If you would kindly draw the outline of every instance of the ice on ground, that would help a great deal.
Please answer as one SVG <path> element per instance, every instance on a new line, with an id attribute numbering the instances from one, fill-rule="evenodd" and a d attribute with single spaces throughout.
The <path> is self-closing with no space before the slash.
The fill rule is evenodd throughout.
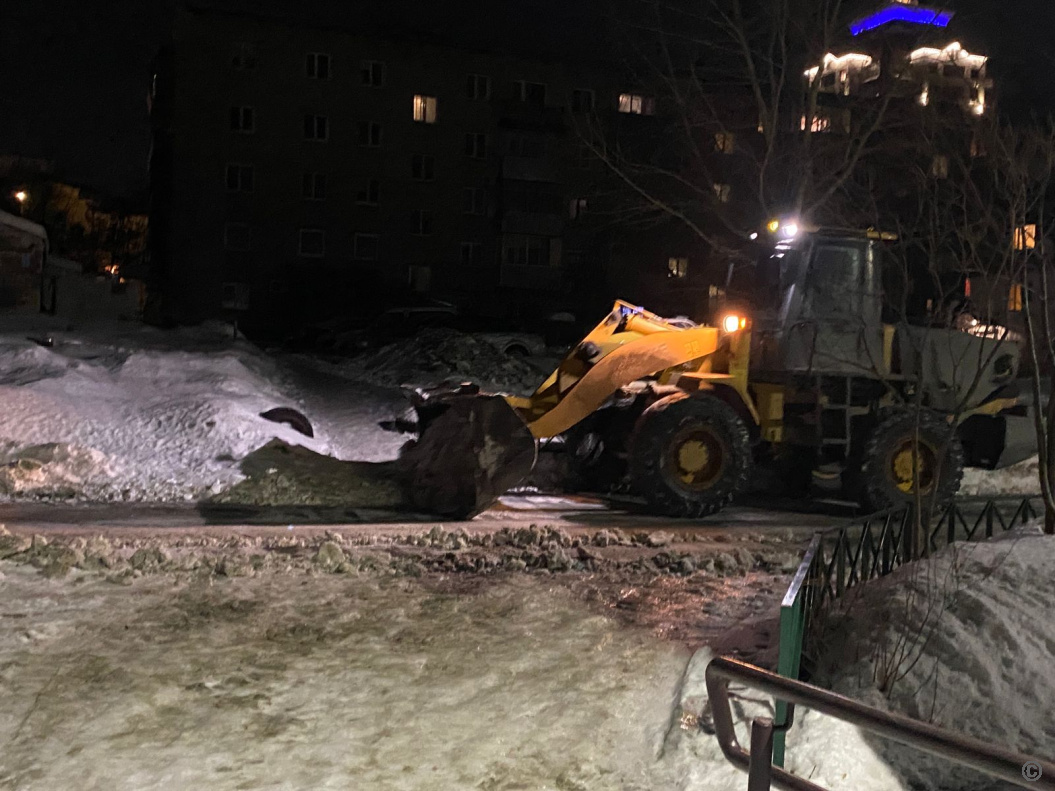
<path id="1" fill-rule="evenodd" d="M 826 659 L 836 689 L 844 693 L 1035 757 L 1055 759 L 1051 704 L 1055 697 L 1055 624 L 1050 617 L 1055 595 L 1055 538 L 1043 535 L 1035 524 L 984 543 L 953 545 L 930 559 L 904 567 L 885 578 L 862 587 L 843 618 L 832 622 L 831 631 L 837 640 Z M 975 772 L 953 771 L 947 763 L 903 748 L 882 746 L 884 756 L 915 788 L 948 791 L 1003 788 Z"/>
<path id="2" fill-rule="evenodd" d="M 166 791 L 185 788 L 384 789 L 539 789 L 743 791 L 747 776 L 724 760 L 714 737 L 696 724 L 707 719 L 703 675 L 710 653 L 690 651 L 601 614 L 543 577 L 503 577 L 454 593 L 429 576 L 420 581 L 382 576 L 269 574 L 248 578 L 144 577 L 128 588 L 81 575 L 63 583 L 32 574 L 29 566 L 2 565 L 0 597 L 5 601 L 0 641 L 0 786 L 22 789 L 93 788 Z M 856 733 L 807 716 L 791 756 L 791 767 L 836 791 L 901 791 L 901 786 Z M 756 693 L 733 689 L 744 742 L 748 714 L 772 712 Z"/>

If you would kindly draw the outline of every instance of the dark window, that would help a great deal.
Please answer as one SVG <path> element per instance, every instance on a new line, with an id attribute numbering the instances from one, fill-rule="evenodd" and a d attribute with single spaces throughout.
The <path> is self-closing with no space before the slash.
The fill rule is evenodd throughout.
<path id="1" fill-rule="evenodd" d="M 379 237 L 375 234 L 364 234 L 356 233 L 354 239 L 354 257 L 359 260 L 376 260 L 378 257 L 379 245 Z"/>
<path id="2" fill-rule="evenodd" d="M 381 145 L 382 135 L 382 128 L 381 123 L 368 121 L 358 123 L 358 143 L 360 146 L 377 147 Z"/>
<path id="3" fill-rule="evenodd" d="M 487 204 L 487 196 L 486 189 L 481 187 L 464 188 L 463 195 L 463 211 L 465 214 L 478 215 L 482 215 L 486 214 Z"/>
<path id="4" fill-rule="evenodd" d="M 367 183 L 366 187 L 358 191 L 356 200 L 358 204 L 377 205 L 379 201 L 379 181 L 375 179 L 371 179 Z"/>
<path id="5" fill-rule="evenodd" d="M 432 231 L 432 223 L 431 212 L 424 210 L 416 210 L 411 213 L 411 232 L 416 235 L 429 235 Z"/>
<path id="6" fill-rule="evenodd" d="M 232 131 L 236 131 L 244 133 L 252 133 L 255 129 L 255 113 L 252 107 L 241 106 L 230 108 L 230 127 Z"/>
<path id="7" fill-rule="evenodd" d="M 593 90 L 585 89 L 575 89 L 572 91 L 571 102 L 573 112 L 589 112 L 594 109 L 595 95 Z"/>
<path id="8" fill-rule="evenodd" d="M 477 74 L 471 74 L 467 76 L 466 94 L 467 98 L 474 100 L 486 100 L 490 98 L 491 92 L 491 82 L 490 77 Z"/>
<path id="9" fill-rule="evenodd" d="M 503 255 L 502 260 L 504 264 L 516 266 L 551 266 L 550 245 L 551 239 L 548 237 L 521 235 L 505 235 L 503 239 Z"/>
<path id="10" fill-rule="evenodd" d="M 480 242 L 463 242 L 461 245 L 461 261 L 464 266 L 479 266 L 483 257 L 481 253 L 482 248 Z"/>
<path id="11" fill-rule="evenodd" d="M 325 199 L 326 195 L 326 178 L 324 173 L 305 173 L 303 177 L 303 197 L 307 200 L 311 200 L 320 201 Z"/>
<path id="12" fill-rule="evenodd" d="M 383 62 L 368 60 L 364 60 L 361 64 L 361 81 L 363 85 L 374 87 L 381 87 L 384 85 L 385 73 L 385 65 Z"/>
<path id="13" fill-rule="evenodd" d="M 304 116 L 304 135 L 306 140 L 321 141 L 326 141 L 328 138 L 328 118 L 325 116 L 313 115 L 309 114 Z"/>
<path id="14" fill-rule="evenodd" d="M 432 181 L 434 177 L 434 157 L 430 155 L 416 154 L 412 156 L 412 178 L 421 181 Z"/>
<path id="15" fill-rule="evenodd" d="M 318 79 L 328 79 L 330 75 L 330 56 L 325 53 L 308 53 L 306 57 L 306 73 L 309 78 Z"/>
<path id="16" fill-rule="evenodd" d="M 820 316 L 851 316 L 860 314 L 862 294 L 861 274 L 862 270 L 862 251 L 859 247 L 846 245 L 821 245 L 816 249 L 812 258 L 809 281 L 811 306 L 814 314 Z"/>
<path id="17" fill-rule="evenodd" d="M 514 84 L 515 94 L 519 99 L 522 102 L 538 106 L 544 106 L 546 97 L 546 85 L 544 84 L 525 81 L 516 81 Z"/>
<path id="18" fill-rule="evenodd" d="M 325 231 L 320 229 L 315 229 L 301 228 L 299 236 L 299 254 L 305 257 L 323 257 L 325 254 Z"/>
<path id="19" fill-rule="evenodd" d="M 586 213 L 588 202 L 586 198 L 582 197 L 575 198 L 572 198 L 569 203 L 569 215 L 570 219 L 580 219 Z"/>
<path id="20" fill-rule="evenodd" d="M 466 155 L 474 158 L 482 159 L 486 157 L 487 142 L 487 138 L 486 134 L 480 133 L 469 133 L 465 135 L 465 151 Z"/>
<path id="21" fill-rule="evenodd" d="M 226 184 L 228 191 L 237 192 L 251 192 L 254 188 L 254 173 L 253 166 L 249 165 L 228 164 L 226 170 Z"/>
<path id="22" fill-rule="evenodd" d="M 222 283 L 221 308 L 228 310 L 248 310 L 250 306 L 250 284 L 234 282 Z"/>

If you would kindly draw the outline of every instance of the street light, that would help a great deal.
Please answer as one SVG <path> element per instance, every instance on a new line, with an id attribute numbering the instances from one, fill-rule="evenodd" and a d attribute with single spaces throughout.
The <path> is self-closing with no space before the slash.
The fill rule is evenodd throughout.
<path id="1" fill-rule="evenodd" d="M 20 204 L 24 204 L 28 198 L 28 193 L 22 189 L 14 193 L 15 198 Z"/>

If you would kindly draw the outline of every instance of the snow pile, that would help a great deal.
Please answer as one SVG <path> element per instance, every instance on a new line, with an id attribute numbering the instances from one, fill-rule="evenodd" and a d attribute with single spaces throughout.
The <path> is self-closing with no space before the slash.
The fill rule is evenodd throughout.
<path id="1" fill-rule="evenodd" d="M 1055 700 L 1055 624 L 1050 615 L 1055 596 L 1055 538 L 1044 535 L 1032 524 L 985 543 L 953 545 L 929 560 L 903 567 L 888 577 L 863 587 L 840 620 L 833 622 L 831 632 L 839 638 L 826 657 L 835 689 L 848 695 L 1033 756 L 1053 759 L 1050 701 Z M 876 741 L 888 762 L 899 770 L 913 788 L 958 791 L 1001 787 L 978 773 L 952 769 L 947 762 Z"/>
<path id="2" fill-rule="evenodd" d="M 397 393 L 385 397 L 348 379 L 321 378 L 329 390 L 323 398 L 306 394 L 315 383 L 311 371 L 289 370 L 248 343 L 233 340 L 220 324 L 167 332 L 126 324 L 50 333 L 47 347 L 14 330 L 0 335 L 0 497 L 73 497 L 97 500 L 161 500 L 206 499 L 244 480 L 239 461 L 274 439 L 340 458 L 373 458 L 395 456 L 401 438 L 380 431 L 376 422 L 392 415 Z M 260 417 L 260 413 L 278 406 L 291 406 L 306 411 L 316 430 L 314 440 Z"/>
<path id="3" fill-rule="evenodd" d="M 991 471 L 974 468 L 965 469 L 959 492 L 964 495 L 1029 494 L 1039 493 L 1040 487 L 1037 456 L 1027 460 L 1000 470 Z"/>
<path id="4" fill-rule="evenodd" d="M 484 339 L 449 329 L 428 329 L 410 339 L 389 345 L 352 363 L 369 382 L 395 386 L 406 384 L 423 385 L 451 380 L 475 382 L 489 390 L 505 391 L 523 394 L 533 392 L 548 374 L 528 358 L 513 356 Z"/>

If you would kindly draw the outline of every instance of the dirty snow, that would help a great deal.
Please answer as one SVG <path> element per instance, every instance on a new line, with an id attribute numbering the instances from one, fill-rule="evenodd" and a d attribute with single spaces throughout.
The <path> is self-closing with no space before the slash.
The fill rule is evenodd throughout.
<path id="1" fill-rule="evenodd" d="M 121 586 L 77 570 L 67 580 L 47 579 L 28 565 L 1 564 L 0 695 L 0 786 L 29 790 L 58 788 L 167 789 L 197 788 L 540 789 L 743 791 L 747 777 L 726 762 L 708 728 L 703 673 L 711 653 L 690 650 L 615 619 L 542 575 L 504 575 L 459 588 L 437 574 L 411 578 L 363 572 L 336 574 L 321 546 L 313 571 L 282 569 L 284 555 L 277 554 L 268 572 L 225 579 L 188 563 L 184 572 L 120 577 Z M 833 724 L 806 716 L 791 766 L 834 790 L 901 791 L 887 768 L 854 732 L 839 733 L 840 750 L 832 751 Z M 769 713 L 769 705 L 746 690 L 736 694 L 738 713 Z M 141 548 L 140 570 L 159 554 Z"/>
<path id="2" fill-rule="evenodd" d="M 415 337 L 388 345 L 375 352 L 347 361 L 342 367 L 366 380 L 393 386 L 409 383 L 452 381 L 473 381 L 489 391 L 508 392 L 525 395 L 534 391 L 556 366 L 557 360 L 546 357 L 519 357 L 509 355 L 484 337 L 446 329 L 427 329 Z"/>

